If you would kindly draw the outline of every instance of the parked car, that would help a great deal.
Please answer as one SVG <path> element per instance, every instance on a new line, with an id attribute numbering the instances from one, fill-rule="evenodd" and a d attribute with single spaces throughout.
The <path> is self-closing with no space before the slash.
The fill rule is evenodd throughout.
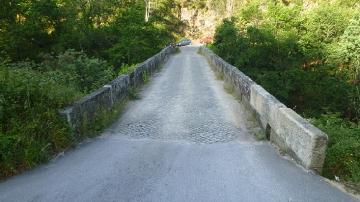
<path id="1" fill-rule="evenodd" d="M 185 39 L 181 40 L 178 44 L 177 42 L 177 46 L 182 46 L 191 45 L 191 40 L 187 39 Z"/>

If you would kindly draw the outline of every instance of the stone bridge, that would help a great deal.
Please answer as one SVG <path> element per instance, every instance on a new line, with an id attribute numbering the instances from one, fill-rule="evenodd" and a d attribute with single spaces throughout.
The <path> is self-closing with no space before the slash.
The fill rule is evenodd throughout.
<path id="1" fill-rule="evenodd" d="M 117 78 L 102 88 L 78 101 L 61 112 L 79 137 L 85 132 L 84 125 L 90 126 L 96 124 L 98 116 L 109 113 L 126 100 L 130 91 L 141 86 L 150 74 L 150 82 L 140 88 L 140 98 L 127 103 L 120 117 L 98 137 L 84 141 L 77 147 L 66 152 L 46 165 L 12 178 L 0 184 L 0 201 L 241 201 L 356 201 L 352 197 L 341 191 L 316 173 L 321 173 L 327 141 L 327 136 L 293 111 L 285 106 L 235 67 L 230 65 L 206 48 L 190 46 L 181 48 L 180 53 L 174 53 L 174 47 L 168 47 L 153 57 L 138 65 L 134 72 Z"/>

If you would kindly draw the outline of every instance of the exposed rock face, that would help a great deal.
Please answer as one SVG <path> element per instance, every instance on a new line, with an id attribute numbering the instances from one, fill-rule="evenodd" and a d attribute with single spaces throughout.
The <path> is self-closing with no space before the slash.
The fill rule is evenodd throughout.
<path id="1" fill-rule="evenodd" d="M 186 36 L 194 40 L 209 41 L 203 39 L 207 38 L 208 39 L 214 35 L 217 25 L 221 23 L 224 18 L 231 17 L 233 13 L 238 7 L 246 1 L 240 0 L 237 1 L 233 0 L 206 0 L 192 1 L 180 0 L 179 5 L 178 14 L 181 20 L 187 24 L 187 29 L 185 32 Z"/>
<path id="2" fill-rule="evenodd" d="M 185 8 L 181 8 L 181 20 L 185 22 L 188 26 L 188 28 L 186 32 L 187 37 L 194 39 L 201 39 L 206 37 L 213 36 L 215 32 L 216 26 L 220 21 L 221 23 L 222 17 L 217 15 L 219 14 L 218 13 L 212 10 L 198 10 Z"/>
<path id="3" fill-rule="evenodd" d="M 180 19 L 186 23 L 187 27 L 185 31 L 186 36 L 192 40 L 207 41 L 206 38 L 213 38 L 217 26 L 221 23 L 224 18 L 229 18 L 233 16 L 242 8 L 247 6 L 247 4 L 251 3 L 251 0 L 204 0 L 194 1 L 184 0 L 180 0 L 177 11 Z M 304 0 L 302 3 L 304 9 L 307 10 L 315 8 L 318 4 L 317 0 Z M 295 3 L 295 1 L 287 0 L 280 1 L 285 5 L 289 6 L 293 6 Z M 266 4 L 262 4 L 264 5 L 260 8 L 266 10 L 267 8 Z"/>

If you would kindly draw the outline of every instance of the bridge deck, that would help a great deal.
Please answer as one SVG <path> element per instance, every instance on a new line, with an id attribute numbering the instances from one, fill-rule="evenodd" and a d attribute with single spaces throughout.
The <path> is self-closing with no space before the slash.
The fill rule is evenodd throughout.
<path id="1" fill-rule="evenodd" d="M 122 117 L 100 137 L 91 140 L 68 152 L 63 156 L 43 166 L 10 179 L 0 184 L 0 201 L 203 201 L 353 201 L 351 197 L 331 186 L 320 177 L 307 172 L 279 155 L 277 151 L 267 141 L 258 141 L 249 133 L 258 127 L 245 108 L 224 90 L 222 81 L 216 79 L 205 58 L 197 54 L 197 47 L 183 47 L 180 54 L 172 56 L 160 73 L 156 75 L 141 93 L 141 99 L 129 103 Z"/>

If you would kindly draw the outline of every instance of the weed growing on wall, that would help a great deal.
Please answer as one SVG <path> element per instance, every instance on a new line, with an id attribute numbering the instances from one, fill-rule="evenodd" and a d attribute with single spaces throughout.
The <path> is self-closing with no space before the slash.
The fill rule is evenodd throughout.
<path id="1" fill-rule="evenodd" d="M 76 133 L 74 135 L 78 137 L 78 141 L 80 141 L 84 139 L 85 138 L 90 138 L 98 136 L 102 131 L 112 123 L 117 120 L 121 113 L 128 100 L 128 98 L 123 98 L 125 99 L 115 104 L 112 108 L 108 108 L 108 106 L 104 106 L 103 108 L 99 109 L 96 110 L 96 114 L 92 117 L 94 119 L 90 120 L 89 120 L 87 115 L 83 113 L 82 117 L 85 117 L 81 120 L 81 124 L 79 124 L 79 128 L 75 129 Z"/>

